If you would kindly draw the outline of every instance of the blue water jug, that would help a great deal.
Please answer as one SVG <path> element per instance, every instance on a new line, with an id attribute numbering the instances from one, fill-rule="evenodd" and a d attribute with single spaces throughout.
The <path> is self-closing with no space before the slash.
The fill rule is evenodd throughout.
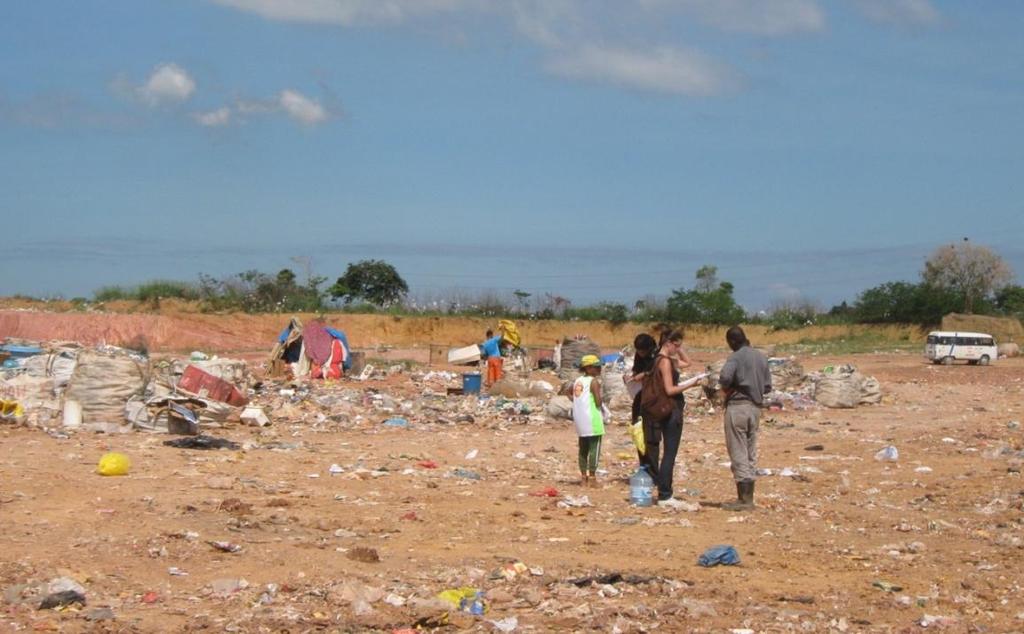
<path id="1" fill-rule="evenodd" d="M 652 487 L 655 485 L 653 479 L 648 472 L 646 466 L 640 466 L 635 473 L 631 475 L 629 480 L 630 488 L 630 500 L 631 504 L 641 507 L 653 506 Z"/>

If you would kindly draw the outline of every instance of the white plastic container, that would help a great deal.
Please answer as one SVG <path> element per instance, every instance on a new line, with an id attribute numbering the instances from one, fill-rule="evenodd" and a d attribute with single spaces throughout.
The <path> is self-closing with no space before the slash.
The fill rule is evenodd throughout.
<path id="1" fill-rule="evenodd" d="M 457 365 L 464 364 L 473 364 L 479 362 L 481 358 L 479 346 L 475 345 L 471 345 L 462 348 L 450 349 L 448 353 L 448 363 Z"/>

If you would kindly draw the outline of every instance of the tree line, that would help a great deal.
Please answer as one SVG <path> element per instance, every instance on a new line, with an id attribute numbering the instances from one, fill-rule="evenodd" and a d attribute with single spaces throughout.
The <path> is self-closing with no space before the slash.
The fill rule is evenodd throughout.
<path id="1" fill-rule="evenodd" d="M 693 287 L 674 289 L 666 299 L 648 297 L 632 303 L 602 302 L 587 306 L 575 306 L 567 299 L 551 294 L 532 300 L 533 294 L 517 289 L 508 301 L 491 292 L 472 297 L 449 297 L 426 302 L 409 298 L 409 286 L 391 263 L 373 259 L 349 263 L 343 275 L 324 288 L 327 278 L 308 273 L 302 282 L 292 270 L 286 268 L 273 275 L 253 270 L 222 278 L 201 274 L 198 285 L 161 279 L 132 288 L 109 286 L 95 292 L 97 302 L 126 299 L 158 303 L 161 299 L 174 298 L 197 301 L 208 311 L 281 312 L 323 312 L 329 310 L 477 316 L 505 316 L 533 319 L 603 320 L 614 323 L 664 321 L 695 324 L 765 323 L 776 328 L 794 328 L 813 323 L 894 323 L 936 325 L 949 312 L 959 312 L 1024 317 L 1024 287 L 1014 283 L 1013 273 L 1002 257 L 989 249 L 966 241 L 937 248 L 926 262 L 918 281 L 890 281 L 860 292 L 854 300 L 823 310 L 810 302 L 788 303 L 758 314 L 749 314 L 734 299 L 734 285 L 718 278 L 717 266 L 705 265 L 696 270 Z"/>

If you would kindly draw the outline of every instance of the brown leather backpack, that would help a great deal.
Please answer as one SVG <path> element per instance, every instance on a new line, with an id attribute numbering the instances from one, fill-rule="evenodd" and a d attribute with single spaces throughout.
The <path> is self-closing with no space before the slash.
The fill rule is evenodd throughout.
<path id="1" fill-rule="evenodd" d="M 644 380 L 641 391 L 640 404 L 642 414 L 655 420 L 662 420 L 669 416 L 675 406 L 674 400 L 666 393 L 659 361 L 661 354 L 655 361 L 655 367 Z"/>

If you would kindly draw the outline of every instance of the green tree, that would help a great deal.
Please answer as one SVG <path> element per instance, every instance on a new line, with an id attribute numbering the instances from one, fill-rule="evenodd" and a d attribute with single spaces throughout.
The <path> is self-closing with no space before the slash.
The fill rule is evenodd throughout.
<path id="1" fill-rule="evenodd" d="M 999 311 L 1008 315 L 1014 315 L 1020 318 L 1024 318 L 1024 286 L 1016 285 L 1007 285 L 1000 290 L 996 295 L 995 300 L 995 304 Z"/>
<path id="2" fill-rule="evenodd" d="M 925 284 L 936 288 L 954 292 L 963 298 L 962 310 L 967 313 L 975 312 L 976 304 L 991 297 L 994 292 L 1009 284 L 1013 278 L 1012 270 L 1001 257 L 986 247 L 972 244 L 965 239 L 962 243 L 946 245 L 937 249 L 929 258 L 922 273 L 922 278 Z"/>
<path id="3" fill-rule="evenodd" d="M 940 323 L 943 315 L 957 310 L 964 300 L 954 291 L 925 284 L 917 284 L 901 281 L 886 283 L 863 291 L 854 303 L 853 312 L 857 322 L 866 323 L 903 323 L 929 325 Z"/>
<path id="4" fill-rule="evenodd" d="M 667 301 L 666 315 L 669 320 L 684 323 L 723 324 L 736 324 L 744 320 L 746 316 L 742 307 L 737 304 L 733 296 L 734 286 L 728 282 L 718 282 L 716 266 L 704 265 L 696 273 L 697 282 L 694 289 L 688 290 L 680 289 L 674 290 Z"/>
<path id="5" fill-rule="evenodd" d="M 408 285 L 393 266 L 381 260 L 364 260 L 348 264 L 345 272 L 328 291 L 331 297 L 342 300 L 347 304 L 360 299 L 379 306 L 386 307 L 399 303 L 408 292 Z"/>

